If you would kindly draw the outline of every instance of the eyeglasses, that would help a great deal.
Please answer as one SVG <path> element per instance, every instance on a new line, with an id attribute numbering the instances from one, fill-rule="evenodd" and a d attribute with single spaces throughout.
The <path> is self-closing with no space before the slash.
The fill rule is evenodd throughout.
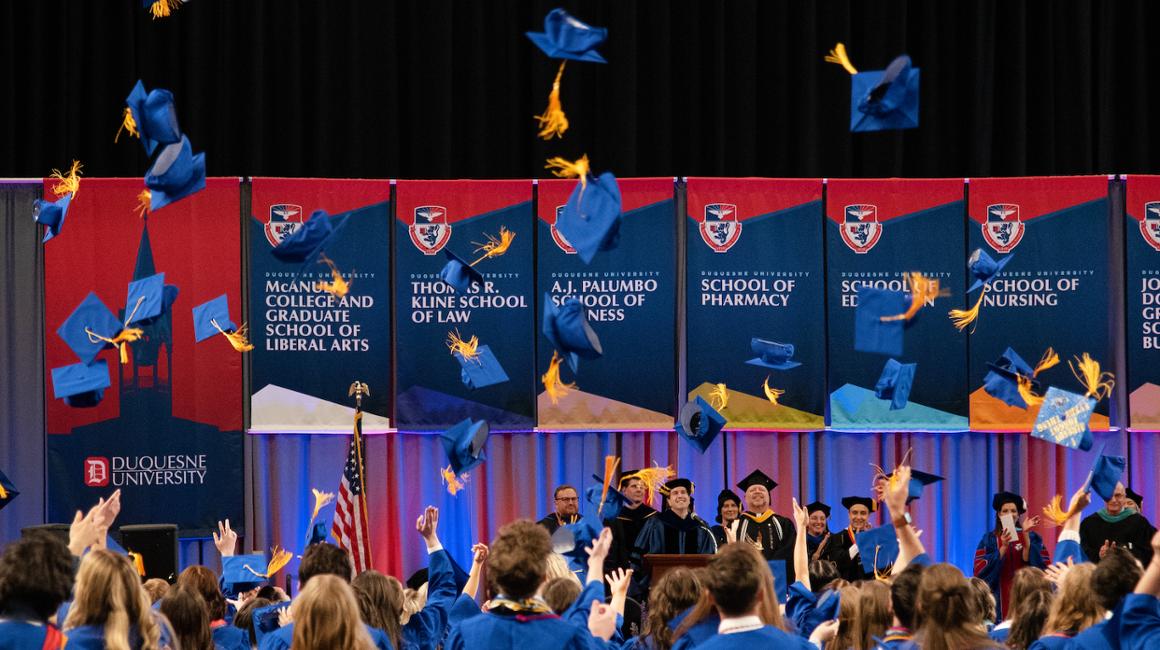
<path id="1" fill-rule="evenodd" d="M 578 502 L 578 496 L 574 496 L 572 497 L 558 497 L 555 499 L 556 501 L 573 502 Z"/>

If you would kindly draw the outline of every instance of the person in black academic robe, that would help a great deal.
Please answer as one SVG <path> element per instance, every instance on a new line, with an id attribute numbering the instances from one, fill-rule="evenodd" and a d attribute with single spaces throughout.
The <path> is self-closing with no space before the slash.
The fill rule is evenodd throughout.
<path id="1" fill-rule="evenodd" d="M 1122 484 L 1117 484 L 1111 500 L 1106 501 L 1105 507 L 1083 519 L 1080 526 L 1081 547 L 1089 562 L 1098 563 L 1106 550 L 1112 546 L 1127 549 L 1146 567 L 1152 558 L 1151 539 L 1156 530 L 1146 519 L 1135 510 L 1125 507 L 1125 498 L 1126 490 Z"/>
<path id="2" fill-rule="evenodd" d="M 871 514 L 877 510 L 878 502 L 870 497 L 848 496 L 842 499 L 841 504 L 848 510 L 849 526 L 837 534 L 836 547 L 841 550 L 837 553 L 838 559 L 839 573 L 843 579 L 850 581 L 873 579 L 875 575 L 871 572 L 867 573 L 862 566 L 861 557 L 856 544 L 856 534 L 868 531 L 874 527 L 870 519 Z"/>
<path id="3" fill-rule="evenodd" d="M 715 520 L 719 523 L 710 528 L 719 549 L 729 541 L 725 531 L 739 518 L 741 510 L 741 500 L 736 493 L 726 488 L 719 493 L 717 500 L 717 514 Z"/>
<path id="4" fill-rule="evenodd" d="M 636 474 L 637 470 L 622 473 L 617 487 L 628 501 L 616 516 L 604 520 L 604 525 L 611 530 L 613 537 L 612 545 L 605 565 L 607 573 L 618 569 L 627 569 L 631 567 L 631 560 L 636 540 L 647 519 L 657 515 L 657 511 L 644 501 L 647 491 L 645 484 Z"/>
<path id="5" fill-rule="evenodd" d="M 841 565 L 841 555 L 845 552 L 841 542 L 841 535 L 832 533 L 828 527 L 828 523 L 831 511 L 830 505 L 816 501 L 806 506 L 808 516 L 806 529 L 807 555 L 809 563 L 819 559 L 835 563 L 835 569 L 839 569 Z"/>
<path id="6" fill-rule="evenodd" d="M 708 524 L 692 511 L 692 493 L 695 485 L 687 479 L 677 478 L 667 482 L 661 490 L 666 502 L 660 514 L 647 519 L 636 541 L 632 564 L 636 574 L 643 575 L 644 556 L 650 554 L 716 554 L 717 546 Z"/>
<path id="7" fill-rule="evenodd" d="M 579 513 L 579 500 L 577 490 L 569 485 L 561 485 L 555 489 L 554 494 L 555 511 L 543 517 L 537 523 L 547 529 L 550 535 L 555 533 L 561 527 L 578 522 L 580 518 Z"/>
<path id="8" fill-rule="evenodd" d="M 790 584 L 796 579 L 794 575 L 792 557 L 796 533 L 796 528 L 791 520 L 775 513 L 770 507 L 769 491 L 778 484 L 760 470 L 755 470 L 736 485 L 745 492 L 746 510 L 740 514 L 737 536 L 738 541 L 748 541 L 761 551 L 766 560 L 780 559 L 786 561 L 787 579 Z"/>

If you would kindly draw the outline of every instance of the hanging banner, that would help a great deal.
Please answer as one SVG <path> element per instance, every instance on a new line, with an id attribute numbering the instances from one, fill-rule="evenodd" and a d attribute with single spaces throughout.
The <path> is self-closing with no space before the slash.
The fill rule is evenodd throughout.
<path id="1" fill-rule="evenodd" d="M 192 308 L 224 294 L 232 321 L 242 323 L 238 178 L 208 179 L 205 189 L 144 216 L 138 216 L 138 195 L 144 188 L 141 179 L 84 179 L 69 208 L 59 235 L 44 244 L 45 282 L 45 363 L 48 472 L 47 521 L 66 522 L 118 488 L 123 494 L 117 524 L 174 523 L 185 536 L 207 536 L 221 518 L 243 523 L 242 357 L 221 334 L 195 344 Z M 72 407 L 53 393 L 67 389 L 63 373 L 54 382 L 53 371 L 79 364 L 105 386 L 98 404 L 83 408 L 78 394 Z M 78 354 L 61 335 L 70 333 L 74 346 L 88 342 L 86 328 L 108 338 L 129 319 L 142 337 L 125 345 L 124 364 L 115 348 Z M 155 304 L 129 298 L 129 283 L 164 273 L 164 279 L 155 278 L 172 300 L 169 311 L 140 319 Z M 70 315 L 91 293 L 104 304 L 66 327 Z M 115 322 L 100 328 L 97 313 L 110 313 Z"/>
<path id="2" fill-rule="evenodd" d="M 251 329 L 252 333 L 251 433 L 350 433 L 355 409 L 348 390 L 356 379 L 370 386 L 370 396 L 364 399 L 363 433 L 388 431 L 391 393 L 389 180 L 363 180 L 253 178 L 249 224 Z M 306 263 L 282 262 L 271 253 L 277 244 L 301 227 L 318 209 L 326 212 L 337 231 L 317 259 Z M 345 296 L 327 292 L 323 283 L 332 283 L 336 270 L 350 286 Z"/>
<path id="3" fill-rule="evenodd" d="M 963 182 L 958 179 L 891 179 L 887 180 L 829 180 L 827 189 L 826 224 L 828 327 L 828 381 L 830 393 L 830 427 L 839 430 L 942 431 L 967 429 L 968 419 L 966 393 L 966 339 L 947 318 L 947 310 L 964 305 L 965 280 L 963 214 Z M 900 326 L 902 339 L 893 354 L 858 351 L 855 336 L 859 288 L 869 288 L 910 293 L 910 274 L 916 272 L 938 281 L 940 287 L 949 291 L 949 297 L 930 300 L 912 318 Z M 913 382 L 908 395 L 895 391 L 893 381 L 913 371 Z M 869 320 L 880 322 L 873 314 Z"/>
<path id="4" fill-rule="evenodd" d="M 1009 347 L 1033 369 L 1049 346 L 1058 354 L 1062 363 L 1042 371 L 1035 378 L 1040 391 L 1055 386 L 1073 392 L 1085 392 L 1067 364 L 1086 352 L 1108 369 L 1113 365 L 1108 334 L 1108 182 L 1105 176 L 1075 177 L 982 178 L 969 180 L 969 250 L 979 250 L 1005 265 L 986 289 L 970 337 L 970 428 L 987 431 L 1030 431 L 1038 414 L 1039 406 L 1011 406 L 987 393 L 983 386 L 987 375 Z M 1108 400 L 1102 400 L 1089 424 L 1092 430 L 1108 429 Z"/>
<path id="5" fill-rule="evenodd" d="M 1127 197 L 1124 235 L 1126 243 L 1126 276 L 1127 376 L 1124 384 L 1129 392 L 1130 428 L 1155 431 L 1160 427 L 1160 176 L 1129 175 L 1126 180 Z"/>
<path id="6" fill-rule="evenodd" d="M 699 396 L 721 408 L 729 429 L 819 430 L 824 427 L 825 392 L 825 284 L 822 251 L 822 180 L 689 178 L 687 182 L 686 259 L 687 400 Z"/>
<path id="7" fill-rule="evenodd" d="M 673 178 L 619 179 L 623 213 L 616 248 L 600 252 L 586 265 L 554 226 L 577 182 L 565 180 L 541 180 L 538 195 L 538 288 L 556 304 L 571 296 L 582 303 L 589 323 L 598 336 L 604 353 L 599 359 L 581 360 L 575 375 L 565 362 L 560 368 L 561 380 L 576 385 L 554 399 L 544 390 L 542 376 L 538 385 L 539 427 L 550 430 L 585 429 L 649 430 L 672 429 L 675 411 L 677 350 L 676 329 L 676 244 L 674 182 Z M 537 331 L 537 376 L 547 373 L 553 354 L 552 345 Z M 542 329 L 542 314 L 537 321 Z"/>
<path id="8" fill-rule="evenodd" d="M 492 431 L 531 430 L 534 425 L 534 302 L 532 186 L 530 181 L 399 181 L 396 188 L 397 209 L 395 231 L 397 326 L 397 424 L 400 430 L 440 430 L 467 418 L 488 420 Z M 440 272 L 448 263 L 452 253 L 464 262 L 459 274 L 466 274 L 466 265 L 482 276 L 482 284 L 464 282 L 459 290 L 441 279 Z M 452 336 L 469 345 L 475 340 L 477 358 L 465 358 L 452 350 Z"/>

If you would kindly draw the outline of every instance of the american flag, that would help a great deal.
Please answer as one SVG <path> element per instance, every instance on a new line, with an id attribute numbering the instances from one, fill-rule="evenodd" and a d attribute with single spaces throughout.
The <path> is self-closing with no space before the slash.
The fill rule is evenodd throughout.
<path id="1" fill-rule="evenodd" d="M 362 438 L 362 410 L 356 410 L 354 430 L 347 459 L 344 467 L 336 504 L 336 511 L 331 534 L 338 541 L 339 545 L 351 554 L 356 575 L 371 568 L 369 529 L 365 496 L 364 469 L 364 448 Z"/>

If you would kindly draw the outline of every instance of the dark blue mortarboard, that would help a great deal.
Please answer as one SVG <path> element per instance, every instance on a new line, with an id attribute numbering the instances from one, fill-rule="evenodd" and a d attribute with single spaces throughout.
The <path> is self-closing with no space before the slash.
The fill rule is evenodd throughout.
<path id="1" fill-rule="evenodd" d="M 726 424 L 726 418 L 698 395 L 694 400 L 687 403 L 682 407 L 679 419 L 675 426 L 676 432 L 702 454 Z"/>
<path id="2" fill-rule="evenodd" d="M 774 585 L 777 598 L 779 604 L 785 604 L 788 593 L 788 579 L 785 559 L 775 559 L 766 561 L 774 578 Z"/>
<path id="3" fill-rule="evenodd" d="M 36 223 L 47 226 L 41 243 L 46 242 L 59 234 L 65 220 L 73 195 L 69 192 L 54 202 L 38 199 L 34 201 L 33 215 Z"/>
<path id="4" fill-rule="evenodd" d="M 911 476 L 908 487 L 908 496 L 907 503 L 919 498 L 922 496 L 925 486 L 938 482 L 943 481 L 943 477 L 917 470 L 911 469 Z"/>
<path id="5" fill-rule="evenodd" d="M 750 349 L 757 357 L 747 360 L 747 364 L 779 370 L 787 370 L 801 366 L 800 362 L 792 360 L 795 350 L 792 344 L 776 342 L 753 337 L 750 343 Z"/>
<path id="6" fill-rule="evenodd" d="M 822 512 L 827 519 L 831 516 L 831 508 L 829 505 L 819 501 L 815 501 L 806 505 L 807 514 L 811 514 L 815 512 Z"/>
<path id="7" fill-rule="evenodd" d="M 974 282 L 968 290 L 968 294 L 990 283 L 1013 258 L 1013 254 L 1006 255 L 997 261 L 990 257 L 986 252 L 980 248 L 973 251 L 968 261 L 969 270 Z"/>
<path id="8" fill-rule="evenodd" d="M 873 353 L 896 357 L 903 355 L 903 335 L 905 320 L 882 321 L 882 318 L 906 313 L 912 300 L 903 292 L 882 290 L 868 287 L 861 287 L 858 292 L 858 302 L 855 312 L 855 350 L 862 352 Z"/>
<path id="9" fill-rule="evenodd" d="M 91 364 L 78 363 L 52 369 L 52 376 L 54 391 L 54 398 L 59 399 L 63 398 L 68 406 L 81 408 L 95 406 L 102 401 L 104 390 L 111 386 L 109 371 L 105 360 L 98 360 Z"/>
<path id="10" fill-rule="evenodd" d="M 607 519 L 616 517 L 628 502 L 627 498 L 613 486 L 609 485 L 607 493 L 604 495 L 603 508 L 601 502 L 601 496 L 604 490 L 603 478 L 594 474 L 593 478 L 597 484 L 588 486 L 585 490 L 585 500 L 599 511 L 601 518 Z"/>
<path id="11" fill-rule="evenodd" d="M 1033 378 L 1034 371 L 1012 348 L 1008 347 L 996 362 L 987 362 L 990 369 L 984 378 L 983 387 L 986 393 L 1010 406 L 1024 409 L 1028 406 L 1018 390 L 1018 377 L 1024 377 L 1031 381 L 1033 390 L 1039 390 L 1038 386 L 1039 382 Z"/>
<path id="12" fill-rule="evenodd" d="M 165 307 L 165 274 L 162 272 L 133 281 L 129 283 L 125 310 L 126 326 L 142 321 L 146 321 L 161 315 Z"/>
<path id="13" fill-rule="evenodd" d="M 1004 504 L 1009 503 L 1015 504 L 1019 513 L 1022 514 L 1026 512 L 1026 501 L 1021 495 L 1008 491 L 1000 491 L 993 496 L 992 503 L 993 510 L 999 512 Z"/>
<path id="14" fill-rule="evenodd" d="M 838 591 L 830 589 L 824 592 L 819 596 L 814 611 L 818 621 L 822 622 L 837 619 L 839 614 L 840 606 L 840 595 Z"/>
<path id="15" fill-rule="evenodd" d="M 111 339 L 116 337 L 123 330 L 123 325 L 105 305 L 95 293 L 90 292 L 58 329 L 57 333 L 84 364 L 90 365 L 101 351 L 112 347 L 106 341 L 90 338 L 87 329 L 96 335 Z"/>
<path id="16" fill-rule="evenodd" d="M 279 611 L 292 605 L 287 601 L 277 603 L 261 608 L 255 609 L 252 614 L 252 621 L 256 639 L 261 647 L 261 642 L 264 636 L 275 631 L 280 628 L 279 619 Z"/>
<path id="17" fill-rule="evenodd" d="M 1066 391 L 1051 385 L 1045 395 L 1031 431 L 1032 436 L 1063 446 L 1084 451 L 1090 450 L 1093 444 L 1093 439 L 1089 424 L 1097 401 L 1087 396 Z"/>
<path id="18" fill-rule="evenodd" d="M 201 342 L 220 333 L 218 327 L 225 332 L 231 332 L 236 330 L 236 325 L 230 320 L 227 294 L 223 294 L 213 299 L 194 307 L 192 311 L 192 316 L 194 325 L 195 341 Z M 216 321 L 217 327 L 213 326 Z"/>
<path id="19" fill-rule="evenodd" d="M 484 420 L 474 422 L 469 418 L 458 423 L 441 434 L 441 441 L 446 455 L 453 471 L 458 475 L 467 472 L 483 463 L 487 459 L 484 448 L 489 432 L 489 424 Z"/>
<path id="20" fill-rule="evenodd" d="M 444 253 L 448 260 L 439 273 L 440 278 L 459 293 L 467 293 L 472 284 L 478 284 L 482 286 L 484 281 L 482 274 L 469 263 L 449 249 L 445 249 Z"/>
<path id="21" fill-rule="evenodd" d="M 579 300 L 572 296 L 565 297 L 559 306 L 554 303 L 550 294 L 544 293 L 544 300 L 542 332 L 555 348 L 561 352 L 568 361 L 569 366 L 573 373 L 578 372 L 578 358 L 595 359 L 602 356 L 602 346 L 596 333 L 588 322 L 585 310 Z"/>
<path id="22" fill-rule="evenodd" d="M 167 145 L 163 148 L 152 166 L 145 176 L 144 181 L 151 193 L 150 212 L 155 211 L 204 189 L 206 184 L 205 153 L 193 154 L 189 139 L 183 135 L 180 142 Z"/>
<path id="23" fill-rule="evenodd" d="M 20 492 L 15 487 L 9 478 L 2 472 L 0 472 L 0 510 L 7 506 Z"/>
<path id="24" fill-rule="evenodd" d="M 588 265 L 598 252 L 615 249 L 619 241 L 619 230 L 621 219 L 621 196 L 616 179 L 612 173 L 606 172 L 597 177 L 589 177 L 586 188 L 581 184 L 577 184 L 557 220 L 556 229 L 572 246 L 583 261 Z"/>
<path id="25" fill-rule="evenodd" d="M 842 506 L 848 510 L 852 509 L 855 505 L 861 505 L 865 507 L 871 512 L 875 512 L 877 509 L 877 505 L 874 499 L 868 497 L 854 496 L 848 496 L 841 499 Z"/>
<path id="26" fill-rule="evenodd" d="M 318 543 L 325 542 L 329 536 L 331 526 L 326 522 L 315 522 L 312 526 L 309 532 L 307 542 L 307 546 Z"/>
<path id="27" fill-rule="evenodd" d="M 910 58 L 905 54 L 893 60 L 885 70 L 862 72 L 851 76 L 851 102 L 850 131 L 862 132 L 916 128 L 919 124 L 919 69 L 912 67 Z"/>
<path id="28" fill-rule="evenodd" d="M 271 250 L 272 254 L 282 262 L 310 264 L 314 262 L 328 244 L 338 235 L 345 224 L 346 217 L 340 217 L 337 224 L 333 223 L 330 216 L 324 210 L 315 210 L 307 221 L 303 223 Z"/>
<path id="29" fill-rule="evenodd" d="M 147 154 L 151 156 L 158 143 L 166 145 L 180 142 L 182 135 L 178 124 L 173 96 L 171 92 L 165 89 L 156 88 L 146 93 L 143 83 L 139 80 L 125 100 Z"/>
<path id="30" fill-rule="evenodd" d="M 476 350 L 476 356 L 471 359 L 466 359 L 458 352 L 452 354 L 461 365 L 461 378 L 464 385 L 471 389 L 477 389 L 509 381 L 509 377 L 498 360 L 487 345 L 480 345 Z"/>
<path id="31" fill-rule="evenodd" d="M 600 534 L 602 527 L 589 517 L 583 517 L 575 523 L 560 527 L 552 534 L 551 539 L 554 552 L 580 562 L 586 561 L 588 555 L 586 550 Z"/>
<path id="32" fill-rule="evenodd" d="M 589 62 L 606 63 L 605 59 L 595 50 L 607 39 L 607 29 L 593 27 L 576 19 L 562 9 L 557 8 L 549 12 L 544 18 L 544 32 L 526 32 L 527 37 L 549 57 Z"/>
<path id="33" fill-rule="evenodd" d="M 855 538 L 859 553 L 863 570 L 867 573 L 881 572 L 885 570 L 896 561 L 899 554 L 899 546 L 894 526 L 889 524 L 863 532 L 857 533 Z"/>
<path id="34" fill-rule="evenodd" d="M 887 399 L 891 401 L 890 410 L 899 410 L 905 408 L 913 384 L 917 363 L 903 364 L 894 359 L 888 359 L 875 386 L 876 396 L 880 399 Z"/>
<path id="35" fill-rule="evenodd" d="M 222 557 L 222 568 L 221 579 L 224 585 L 228 586 L 226 591 L 239 592 L 245 592 L 268 583 L 268 578 L 257 576 L 251 568 L 264 570 L 267 565 L 265 554 L 251 554 Z"/>
<path id="36" fill-rule="evenodd" d="M 1123 473 L 1126 467 L 1126 458 L 1121 456 L 1104 455 L 1102 446 L 1093 465 L 1087 485 L 1106 501 L 1111 499 Z"/>

